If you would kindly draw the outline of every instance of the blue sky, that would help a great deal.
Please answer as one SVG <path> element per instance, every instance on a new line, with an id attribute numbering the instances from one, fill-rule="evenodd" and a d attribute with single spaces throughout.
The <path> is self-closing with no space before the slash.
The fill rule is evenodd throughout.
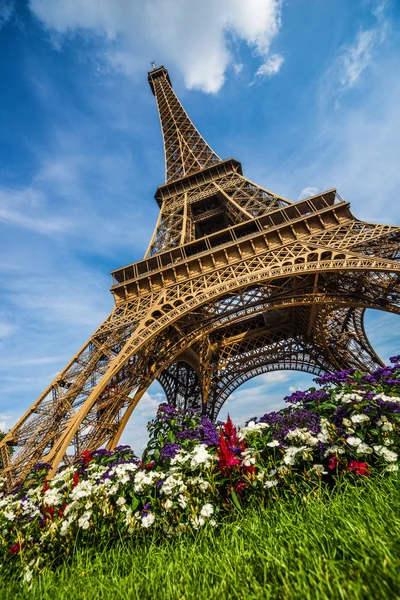
<path id="1" fill-rule="evenodd" d="M 109 271 L 143 257 L 157 217 L 157 206 L 152 194 L 164 180 L 163 150 L 155 101 L 146 80 L 151 60 L 168 67 L 174 88 L 199 130 L 220 156 L 238 158 L 249 178 L 293 200 L 333 187 L 352 205 L 353 213 L 362 220 L 400 224 L 399 190 L 400 90 L 400 7 L 397 1 L 299 0 L 203 0 L 200 4 L 187 0 L 36 0 L 24 1 L 0 0 L 0 238 L 3 251 L 0 269 L 0 427 L 9 429 L 103 320 L 112 308 Z M 222 414 L 229 412 L 237 422 L 278 406 L 291 387 L 306 386 L 312 377 L 297 373 L 273 373 L 255 379 L 231 396 Z M 400 321 L 384 313 L 367 315 L 367 333 L 384 360 L 400 349 Z M 153 414 L 163 394 L 156 383 L 143 398 L 123 437 L 139 451 L 145 439 L 145 423 Z"/>

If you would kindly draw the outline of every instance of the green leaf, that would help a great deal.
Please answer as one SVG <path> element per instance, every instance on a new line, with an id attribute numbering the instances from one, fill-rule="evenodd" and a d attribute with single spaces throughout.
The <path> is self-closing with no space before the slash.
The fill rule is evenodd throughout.
<path id="1" fill-rule="evenodd" d="M 132 498 L 131 507 L 132 511 L 135 511 L 138 506 L 140 502 L 138 498 L 137 497 L 133 495 Z"/>
<path id="2" fill-rule="evenodd" d="M 154 459 L 157 463 L 159 461 L 160 457 L 160 450 L 158 449 L 157 448 L 154 452 L 153 457 L 154 455 Z"/>
<path id="3" fill-rule="evenodd" d="M 236 508 L 240 511 L 242 511 L 242 507 L 238 497 L 234 491 L 232 490 L 231 492 L 232 500 Z"/>
<path id="4" fill-rule="evenodd" d="M 170 430 L 167 437 L 167 442 L 174 443 L 175 441 L 175 436 L 172 430 Z"/>

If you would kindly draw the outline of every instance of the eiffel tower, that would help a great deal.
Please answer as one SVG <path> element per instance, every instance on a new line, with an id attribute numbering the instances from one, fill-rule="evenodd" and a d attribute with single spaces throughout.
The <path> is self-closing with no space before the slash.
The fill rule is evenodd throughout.
<path id="1" fill-rule="evenodd" d="M 147 78 L 157 102 L 163 136 L 166 168 L 166 183 L 158 188 L 154 196 L 160 208 L 158 220 L 144 259 L 112 272 L 115 305 L 110 315 L 0 443 L 4 474 L 10 487 L 21 481 L 38 461 L 51 463 L 53 474 L 59 465 L 71 463 L 85 450 L 115 447 L 140 398 L 156 378 L 161 383 L 169 403 L 181 407 L 194 407 L 214 420 L 226 399 L 239 386 L 254 376 L 273 370 L 294 369 L 319 375 L 337 369 L 357 368 L 370 371 L 382 364 L 369 342 L 362 322 L 367 307 L 400 314 L 400 227 L 362 222 L 352 215 L 349 205 L 332 189 L 294 203 L 245 178 L 240 161 L 220 159 L 198 132 L 174 93 L 167 69 L 154 66 Z"/>

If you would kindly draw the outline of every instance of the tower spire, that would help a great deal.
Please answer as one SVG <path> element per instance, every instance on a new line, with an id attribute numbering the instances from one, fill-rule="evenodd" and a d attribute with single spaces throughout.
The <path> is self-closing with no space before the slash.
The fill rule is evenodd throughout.
<path id="1" fill-rule="evenodd" d="M 156 98 L 162 130 L 164 146 L 166 169 L 166 182 L 170 182 L 222 162 L 218 156 L 207 143 L 200 134 L 190 119 L 173 90 L 168 72 L 162 65 L 148 73 L 148 80 L 151 88 Z"/>

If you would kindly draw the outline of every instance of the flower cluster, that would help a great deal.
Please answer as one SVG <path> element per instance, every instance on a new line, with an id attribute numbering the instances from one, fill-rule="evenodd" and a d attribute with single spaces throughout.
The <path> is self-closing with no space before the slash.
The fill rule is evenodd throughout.
<path id="1" fill-rule="evenodd" d="M 298 392 L 287 398 L 288 406 L 280 411 L 266 414 L 259 419 L 254 418 L 241 429 L 236 428 L 230 418 L 217 426 L 194 410 L 183 411 L 165 404 L 160 405 L 156 418 L 148 424 L 150 440 L 140 461 L 129 446 L 120 446 L 111 451 L 100 449 L 94 452 L 85 451 L 74 465 L 65 466 L 49 481 L 47 475 L 50 465 L 38 462 L 21 488 L 8 493 L 0 490 L 0 536 L 3 550 L 2 561 L 4 568 L 12 568 L 14 561 L 19 559 L 24 567 L 25 578 L 29 581 L 33 573 L 68 556 L 77 543 L 83 544 L 114 536 L 131 538 L 155 529 L 166 535 L 192 531 L 202 527 L 216 527 L 223 515 L 252 502 L 265 502 L 296 490 L 313 492 L 322 484 L 333 485 L 339 477 L 348 477 L 357 480 L 398 469 L 400 442 L 400 356 L 392 358 L 392 366 L 379 369 L 370 375 L 348 370 L 317 379 L 322 388 Z"/>

